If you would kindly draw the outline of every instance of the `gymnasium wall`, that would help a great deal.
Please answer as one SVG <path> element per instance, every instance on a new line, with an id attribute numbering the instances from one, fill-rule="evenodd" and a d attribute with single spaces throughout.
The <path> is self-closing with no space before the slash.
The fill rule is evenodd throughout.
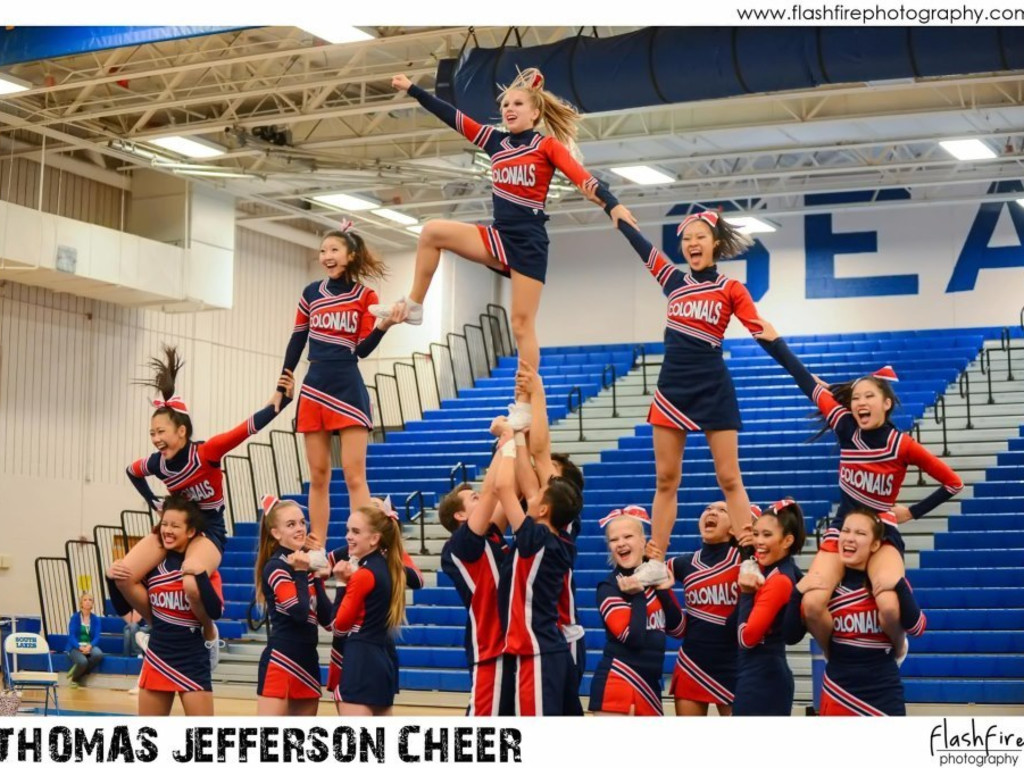
<path id="1" fill-rule="evenodd" d="M 847 210 L 777 218 L 778 231 L 758 236 L 758 246 L 743 259 L 722 264 L 722 272 L 746 282 L 762 314 L 786 334 L 999 325 L 1015 325 L 1024 299 L 1024 207 L 1012 200 L 980 204 L 936 205 L 884 211 Z M 538 320 L 538 333 L 543 346 L 662 339 L 666 304 L 660 289 L 623 237 L 608 226 L 596 230 L 552 236 L 550 266 Z M 673 224 L 641 226 L 646 236 L 667 253 L 678 253 L 675 226 L 684 213 L 646 208 L 639 215 L 648 222 L 671 218 Z M 747 333 L 739 323 L 731 324 L 730 336 Z"/>

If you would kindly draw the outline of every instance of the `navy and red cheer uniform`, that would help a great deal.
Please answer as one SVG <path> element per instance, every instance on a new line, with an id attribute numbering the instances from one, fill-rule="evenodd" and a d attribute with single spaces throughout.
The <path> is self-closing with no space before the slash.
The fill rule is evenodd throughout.
<path id="1" fill-rule="evenodd" d="M 582 714 L 578 696 L 578 675 L 566 639 L 559 626 L 559 601 L 575 556 L 575 546 L 568 538 L 556 534 L 527 516 L 514 535 L 514 546 L 506 560 L 509 566 L 500 570 L 499 602 L 505 634 L 504 655 L 505 660 L 504 681 L 500 713 L 528 716 Z"/>
<path id="2" fill-rule="evenodd" d="M 204 514 L 205 522 L 204 534 L 223 554 L 227 535 L 224 519 L 225 506 L 221 462 L 224 455 L 261 430 L 273 420 L 278 412 L 269 404 L 232 430 L 215 436 L 203 442 L 188 441 L 184 447 L 169 460 L 165 460 L 160 452 L 154 452 L 148 457 L 134 461 L 126 470 L 130 480 L 151 509 L 158 509 L 158 500 L 145 480 L 146 476 L 156 476 L 171 493 L 179 493 L 198 504 Z M 282 410 L 291 399 L 285 398 L 281 405 Z"/>
<path id="3" fill-rule="evenodd" d="M 548 218 L 544 211 L 549 188 L 555 170 L 561 171 L 578 187 L 593 189 L 609 210 L 619 204 L 613 194 L 573 158 L 568 148 L 554 138 L 529 130 L 513 134 L 480 124 L 454 107 L 413 84 L 408 91 L 421 105 L 482 150 L 491 158 L 493 227 L 477 227 L 488 253 L 503 265 L 505 275 L 510 269 L 544 283 L 546 274 L 549 240 L 544 226 Z"/>
<path id="4" fill-rule="evenodd" d="M 905 548 L 891 509 L 896 502 L 909 466 L 917 466 L 942 485 L 926 498 L 908 507 L 915 520 L 951 498 L 963 489 L 963 482 L 953 470 L 910 436 L 901 432 L 888 422 L 873 430 L 861 430 L 850 410 L 839 404 L 828 389 L 819 385 L 783 340 L 779 339 L 761 345 L 791 374 L 800 388 L 815 404 L 836 436 L 840 447 L 840 463 L 839 470 L 840 500 L 837 512 L 825 534 L 819 549 L 834 553 L 838 551 L 838 537 L 847 512 L 856 508 L 866 508 L 876 512 L 885 525 L 884 540 L 896 546 L 902 555 Z"/>
<path id="5" fill-rule="evenodd" d="M 341 700 L 348 703 L 383 708 L 392 706 L 398 683 L 398 666 L 393 643 L 387 625 L 390 606 L 392 582 L 385 557 L 378 549 L 360 559 L 358 568 L 347 582 L 333 625 L 335 632 L 345 633 L 344 656 L 345 666 L 337 692 Z"/>
<path id="6" fill-rule="evenodd" d="M 847 568 L 843 579 L 831 598 L 828 607 L 833 623 L 821 700 L 821 716 L 902 716 L 906 714 L 904 691 L 891 641 L 882 629 L 875 600 L 864 572 Z M 899 600 L 901 624 L 908 634 L 917 636 L 923 633 L 926 623 L 925 617 L 914 597 L 907 580 L 903 578 L 897 584 L 895 590 Z"/>
<path id="7" fill-rule="evenodd" d="M 279 545 L 263 567 L 261 578 L 263 594 L 271 627 L 269 641 L 260 659 L 257 694 L 261 696 L 286 699 L 313 699 L 321 696 L 319 663 L 317 651 L 318 625 L 327 628 L 332 624 L 331 604 L 324 587 L 324 580 L 307 571 L 295 570 L 285 559 L 293 551 Z"/>
<path id="8" fill-rule="evenodd" d="M 766 582 L 754 593 L 740 592 L 737 611 L 739 649 L 733 707 L 734 716 L 787 716 L 791 714 L 794 691 L 793 675 L 786 661 L 783 625 L 795 585 L 802 577 L 791 556 L 787 556 L 767 568 L 761 568 Z"/>
<path id="9" fill-rule="evenodd" d="M 286 350 L 283 368 L 294 372 L 308 339 L 310 365 L 300 389 L 297 411 L 297 432 L 331 431 L 355 426 L 373 430 L 371 408 L 367 390 L 357 367 L 358 360 L 370 354 L 383 338 L 384 331 L 375 328 L 376 318 L 368 312 L 368 307 L 378 302 L 377 294 L 368 287 L 342 279 L 326 279 L 306 285 L 298 304 L 294 329 Z"/>
<path id="10" fill-rule="evenodd" d="M 444 545 L 441 557 L 441 569 L 452 581 L 467 611 L 465 634 L 466 655 L 471 677 L 471 693 L 466 715 L 493 716 L 498 714 L 502 677 L 501 657 L 505 641 L 498 605 L 498 585 L 501 564 L 509 550 L 502 532 L 492 524 L 485 535 L 478 535 L 463 523 Z"/>
<path id="11" fill-rule="evenodd" d="M 146 649 L 139 684 L 141 689 L 164 692 L 185 693 L 212 690 L 209 652 L 205 646 L 201 624 L 193 612 L 184 588 L 181 568 L 185 558 L 184 553 L 169 551 L 162 562 L 144 578 L 143 583 L 147 587 L 152 621 L 149 643 Z M 195 576 L 204 610 L 211 619 L 220 619 L 223 608 L 222 586 L 219 572 L 211 576 L 203 572 Z M 116 611 L 123 615 L 131 610 L 112 580 L 108 579 L 109 592 Z"/>
<path id="12" fill-rule="evenodd" d="M 755 305 L 746 287 L 740 282 L 718 274 L 715 266 L 688 274 L 657 249 L 636 228 L 621 220 L 617 225 L 660 285 L 668 300 L 664 358 L 648 420 L 651 424 L 681 431 L 740 430 L 742 426 L 735 389 L 722 355 L 722 341 L 731 317 L 736 316 L 752 334 L 762 331 Z"/>
<path id="13" fill-rule="evenodd" d="M 344 648 L 348 632 L 339 631 L 332 626 L 332 647 L 328 670 L 327 688 L 336 702 L 342 701 L 339 691 L 344 665 Z M 406 551 L 403 551 L 407 589 L 419 590 L 425 585 L 422 573 Z M 327 554 L 328 566 L 331 571 L 337 562 L 349 559 L 348 546 L 343 546 Z M 337 591 L 331 616 L 336 616 L 345 595 L 345 586 L 341 585 Z M 388 635 L 389 652 L 392 656 L 395 667 L 399 668 L 397 649 L 391 636 Z M 395 681 L 395 695 L 399 692 L 397 675 Z"/>
<path id="14" fill-rule="evenodd" d="M 617 567 L 597 588 L 597 604 L 606 632 L 605 648 L 592 680 L 589 710 L 597 712 L 610 712 L 627 714 L 632 710 L 636 716 L 663 716 L 661 696 L 663 667 L 667 635 L 682 637 L 687 621 L 672 590 L 656 590 L 649 586 L 641 593 L 627 594 L 618 589 L 617 576 L 631 576 L 634 570 Z"/>
<path id="15" fill-rule="evenodd" d="M 737 657 L 736 614 L 739 592 L 737 581 L 741 559 L 738 549 L 727 542 L 716 544 L 704 544 L 701 549 L 691 555 L 673 558 L 667 563 L 677 581 L 683 585 L 686 616 L 687 620 L 683 643 L 678 652 L 670 689 L 675 699 L 712 703 L 721 706 L 733 706 Z"/>
<path id="16" fill-rule="evenodd" d="M 580 621 L 578 603 L 576 597 L 575 568 L 575 560 L 578 550 L 575 545 L 582 528 L 582 518 L 578 514 L 559 534 L 573 544 L 573 563 L 564 581 L 563 591 L 559 599 L 559 628 L 566 638 L 570 653 L 576 667 L 578 682 L 582 682 L 585 673 L 586 657 L 585 631 Z M 582 715 L 582 704 L 579 713 L 573 713 Z"/>

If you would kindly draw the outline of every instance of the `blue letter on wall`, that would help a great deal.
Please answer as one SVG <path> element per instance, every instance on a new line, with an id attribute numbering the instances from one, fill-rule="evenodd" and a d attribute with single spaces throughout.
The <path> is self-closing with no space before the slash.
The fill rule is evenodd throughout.
<path id="1" fill-rule="evenodd" d="M 965 242 L 946 290 L 947 293 L 974 290 L 979 272 L 983 269 L 1014 267 L 1024 267 L 1024 209 L 1015 202 L 993 202 L 982 204 Z M 1020 245 L 1013 246 L 991 247 L 989 245 L 1004 204 L 1007 205 Z M 1021 192 L 1021 185 L 1015 182 L 995 191 Z"/>
<path id="2" fill-rule="evenodd" d="M 918 276 L 910 274 L 866 277 L 835 277 L 835 258 L 836 254 L 871 253 L 877 252 L 877 232 L 866 232 L 836 233 L 832 231 L 832 214 L 812 214 L 805 217 L 806 281 L 806 297 L 816 299 L 867 296 L 905 295 L 918 293 Z"/>

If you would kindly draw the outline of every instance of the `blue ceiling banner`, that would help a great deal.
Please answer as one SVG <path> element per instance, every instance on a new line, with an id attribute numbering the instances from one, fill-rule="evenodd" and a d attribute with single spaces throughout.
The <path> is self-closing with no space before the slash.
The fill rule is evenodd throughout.
<path id="1" fill-rule="evenodd" d="M 206 35 L 245 28 L 247 27 L 149 26 L 116 27 L 88 26 L 69 27 L 51 26 L 41 27 L 25 26 L 0 30 L 0 66 L 86 53 L 104 50 Z"/>

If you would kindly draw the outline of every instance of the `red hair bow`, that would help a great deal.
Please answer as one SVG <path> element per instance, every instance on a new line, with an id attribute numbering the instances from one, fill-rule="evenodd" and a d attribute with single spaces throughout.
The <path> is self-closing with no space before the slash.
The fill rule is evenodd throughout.
<path id="1" fill-rule="evenodd" d="M 629 505 L 624 508 L 614 510 L 599 521 L 599 525 L 602 529 L 613 520 L 620 517 L 631 517 L 638 520 L 642 523 L 650 523 L 651 521 L 647 512 L 644 508 L 637 505 Z"/>
<path id="2" fill-rule="evenodd" d="M 167 400 L 155 399 L 151 401 L 154 408 L 159 409 L 166 408 L 185 415 L 190 415 L 186 404 L 180 396 L 174 395 Z"/>
<path id="3" fill-rule="evenodd" d="M 891 366 L 886 365 L 872 373 L 871 375 L 876 378 L 892 382 L 898 382 L 899 380 L 897 374 Z"/>
<path id="4" fill-rule="evenodd" d="M 397 513 L 394 509 L 392 504 L 390 495 L 389 495 L 382 500 L 381 511 L 387 516 L 397 522 L 399 518 Z"/>
<path id="5" fill-rule="evenodd" d="M 719 216 L 715 211 L 703 211 L 686 216 L 678 227 L 676 232 L 677 236 L 681 236 L 686 226 L 696 220 L 701 220 L 708 224 L 713 228 L 717 227 Z"/>
<path id="6" fill-rule="evenodd" d="M 544 76 L 540 71 L 536 71 L 536 72 L 530 83 L 530 89 L 536 89 L 541 88 L 544 82 Z"/>
<path id="7" fill-rule="evenodd" d="M 266 494 L 261 497 L 260 502 L 264 515 L 268 515 L 275 505 L 281 502 L 279 498 L 271 494 Z"/>
<path id="8" fill-rule="evenodd" d="M 750 506 L 750 511 L 752 516 L 755 520 L 761 517 L 762 513 L 761 509 L 758 505 L 751 503 Z"/>
<path id="9" fill-rule="evenodd" d="M 776 514 L 786 507 L 787 507 L 795 503 L 793 499 L 785 499 L 774 502 L 769 510 L 774 514 Z"/>

